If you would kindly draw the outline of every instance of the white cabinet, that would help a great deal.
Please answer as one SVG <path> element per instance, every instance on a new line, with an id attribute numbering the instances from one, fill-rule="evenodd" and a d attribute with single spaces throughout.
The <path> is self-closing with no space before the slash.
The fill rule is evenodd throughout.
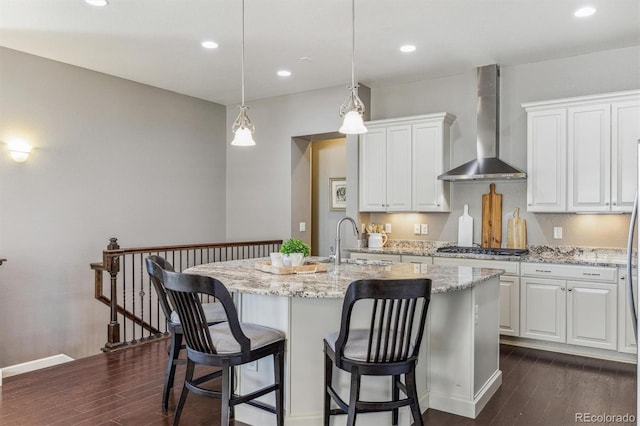
<path id="1" fill-rule="evenodd" d="M 359 149 L 359 211 L 380 212 L 439 211 L 450 211 L 449 201 L 450 193 L 449 182 L 438 181 L 437 176 L 449 168 L 449 144 L 450 126 L 455 117 L 446 113 L 434 114 L 368 122 L 368 133 L 361 135 Z"/>
<path id="2" fill-rule="evenodd" d="M 566 314 L 565 310 L 566 302 L 565 282 L 560 280 L 554 280 L 541 278 L 521 277 L 521 337 L 560 342 L 566 342 Z"/>
<path id="3" fill-rule="evenodd" d="M 521 283 L 521 336 L 537 339 L 612 350 L 617 350 L 617 272 L 615 268 L 604 268 L 549 264 L 523 263 Z"/>
<path id="4" fill-rule="evenodd" d="M 561 212 L 566 211 L 566 166 L 567 146 L 565 142 L 566 138 L 566 110 L 562 108 L 528 112 L 527 125 L 528 138 L 527 151 L 527 171 L 528 175 L 527 184 L 527 199 L 528 211 L 537 212 Z"/>
<path id="5" fill-rule="evenodd" d="M 534 212 L 630 212 L 637 185 L 635 175 L 637 168 L 636 142 L 640 137 L 640 90 L 522 104 L 527 112 L 527 136 L 528 168 L 527 197 L 528 210 Z"/>
<path id="6" fill-rule="evenodd" d="M 612 210 L 630 212 L 633 206 L 637 184 L 638 157 L 637 152 L 637 145 L 630 142 L 640 138 L 640 101 L 622 101 L 611 103 L 611 127 L 612 157 L 611 161 L 612 173 L 611 191 L 612 195 Z"/>
<path id="7" fill-rule="evenodd" d="M 480 267 L 498 269 L 502 269 L 506 272 L 500 276 L 500 287 L 499 291 L 500 311 L 500 334 L 511 336 L 519 336 L 520 325 L 520 288 L 519 267 L 519 262 L 513 261 L 502 261 L 445 257 L 435 257 L 432 262 L 437 265 L 448 265 Z"/>
<path id="8" fill-rule="evenodd" d="M 629 304 L 628 293 L 626 286 L 627 282 L 626 270 L 620 270 L 620 274 L 618 290 L 618 351 L 626 353 L 637 353 L 637 345 L 633 327 Z M 637 299 L 638 279 L 637 272 L 633 275 L 634 300 L 637 309 Z"/>
<path id="9" fill-rule="evenodd" d="M 568 211 L 587 211 L 600 212 L 610 210 L 611 192 L 611 169 L 610 157 L 611 149 L 610 126 L 610 104 L 596 104 L 591 105 L 571 107 L 567 109 L 568 119 L 568 180 Z"/>

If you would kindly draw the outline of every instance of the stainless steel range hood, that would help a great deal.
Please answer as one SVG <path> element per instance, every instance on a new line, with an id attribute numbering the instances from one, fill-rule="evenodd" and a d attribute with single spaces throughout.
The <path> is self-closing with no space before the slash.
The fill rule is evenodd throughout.
<path id="1" fill-rule="evenodd" d="M 499 159 L 499 123 L 500 101 L 499 92 L 500 88 L 499 79 L 499 67 L 495 64 L 477 68 L 477 158 L 459 166 L 439 176 L 438 179 L 449 181 L 482 180 L 517 180 L 526 179 L 526 173 L 514 167 Z"/>

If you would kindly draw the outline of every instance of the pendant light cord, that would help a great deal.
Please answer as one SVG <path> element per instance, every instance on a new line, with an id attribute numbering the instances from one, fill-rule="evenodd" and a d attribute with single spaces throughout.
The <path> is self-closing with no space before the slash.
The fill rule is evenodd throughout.
<path id="1" fill-rule="evenodd" d="M 355 90 L 355 0 L 352 0 L 352 70 L 351 74 L 352 80 L 352 90 Z"/>
<path id="2" fill-rule="evenodd" d="M 245 105 L 245 83 L 244 66 L 245 54 L 244 56 L 245 34 L 245 2 L 246 1 L 242 0 L 242 36 L 241 57 L 242 55 L 241 62 L 241 68 L 242 80 L 241 89 L 242 107 L 246 106 Z"/>

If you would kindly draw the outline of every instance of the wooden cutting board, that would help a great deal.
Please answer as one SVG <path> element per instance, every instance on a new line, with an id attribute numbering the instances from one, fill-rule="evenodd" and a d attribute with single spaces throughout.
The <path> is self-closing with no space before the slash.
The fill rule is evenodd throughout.
<path id="1" fill-rule="evenodd" d="M 467 204 L 465 204 L 464 207 L 463 215 L 459 217 L 458 232 L 458 246 L 463 247 L 472 247 L 473 227 L 473 218 L 469 214 L 469 208 Z"/>
<path id="2" fill-rule="evenodd" d="M 490 193 L 482 195 L 482 223 L 481 246 L 489 248 L 500 248 L 502 241 L 502 194 L 495 194 L 495 183 L 490 183 Z"/>
<path id="3" fill-rule="evenodd" d="M 519 208 L 515 208 L 512 218 L 508 220 L 507 229 L 507 248 L 525 249 L 527 244 L 526 231 L 526 223 L 525 219 L 519 218 Z"/>

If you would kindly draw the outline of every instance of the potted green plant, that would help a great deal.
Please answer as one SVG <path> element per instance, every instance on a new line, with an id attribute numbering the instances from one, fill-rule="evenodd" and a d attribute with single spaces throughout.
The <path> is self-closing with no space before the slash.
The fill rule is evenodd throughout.
<path id="1" fill-rule="evenodd" d="M 304 258 L 309 256 L 311 251 L 310 246 L 299 239 L 294 238 L 284 241 L 279 251 L 283 254 L 283 262 L 285 266 L 301 266 L 304 262 Z M 300 256 L 292 256 L 297 259 L 293 262 L 291 254 L 300 254 Z"/>

